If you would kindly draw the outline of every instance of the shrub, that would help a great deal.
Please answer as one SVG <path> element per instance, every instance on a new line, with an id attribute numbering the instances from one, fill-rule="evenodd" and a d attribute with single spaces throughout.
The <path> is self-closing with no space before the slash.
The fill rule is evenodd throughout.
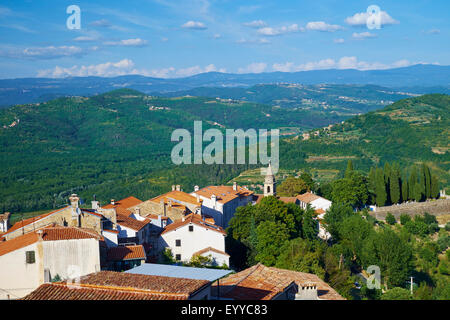
<path id="1" fill-rule="evenodd" d="M 385 219 L 388 224 L 393 225 L 396 223 L 396 220 L 394 216 L 390 213 L 388 213 L 386 217 L 386 219 Z"/>
<path id="2" fill-rule="evenodd" d="M 410 216 L 406 214 L 402 214 L 401 216 L 400 214 L 400 222 L 403 226 L 404 225 L 408 222 L 411 221 L 411 217 Z"/>

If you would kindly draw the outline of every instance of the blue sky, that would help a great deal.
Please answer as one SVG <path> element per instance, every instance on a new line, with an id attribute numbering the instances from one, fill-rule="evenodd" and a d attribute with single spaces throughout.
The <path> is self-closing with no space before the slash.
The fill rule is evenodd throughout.
<path id="1" fill-rule="evenodd" d="M 113 76 L 127 74 L 138 74 L 157 77 L 181 77 L 209 71 L 240 73 L 281 71 L 295 71 L 333 68 L 382 69 L 405 66 L 418 63 L 450 64 L 450 40 L 449 1 L 414 0 L 368 1 L 361 0 L 267 1 L 197 0 L 173 1 L 166 0 L 108 1 L 43 0 L 37 1 L 0 0 L 0 78 L 89 76 Z M 67 15 L 66 8 L 70 5 L 78 5 L 81 10 L 81 30 L 69 30 L 66 25 Z M 366 24 L 368 5 L 377 5 L 381 10 L 381 29 L 369 29 Z"/>

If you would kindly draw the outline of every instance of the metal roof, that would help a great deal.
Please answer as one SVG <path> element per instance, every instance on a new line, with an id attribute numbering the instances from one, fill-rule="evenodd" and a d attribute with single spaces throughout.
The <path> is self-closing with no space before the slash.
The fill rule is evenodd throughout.
<path id="1" fill-rule="evenodd" d="M 192 279 L 214 281 L 223 277 L 233 272 L 232 270 L 201 268 L 170 265 L 160 264 L 146 263 L 139 266 L 124 272 L 128 273 L 150 275 Z"/>

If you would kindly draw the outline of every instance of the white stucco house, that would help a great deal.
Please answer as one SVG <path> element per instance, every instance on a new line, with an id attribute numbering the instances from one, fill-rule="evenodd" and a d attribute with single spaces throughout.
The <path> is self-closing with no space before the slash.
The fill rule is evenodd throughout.
<path id="1" fill-rule="evenodd" d="M 245 188 L 238 186 L 235 182 L 232 186 L 210 186 L 200 189 L 196 186 L 191 195 L 195 196 L 202 202 L 201 213 L 210 216 L 215 220 L 215 224 L 224 228 L 228 227 L 229 220 L 232 218 L 237 208 L 241 206 L 244 206 L 253 201 L 253 192 Z"/>
<path id="2" fill-rule="evenodd" d="M 220 227 L 204 220 L 200 214 L 190 214 L 182 220 L 168 225 L 160 235 L 158 248 L 163 251 L 166 248 L 170 248 L 174 257 L 178 261 L 189 262 L 193 255 L 211 256 L 214 265 L 229 265 L 229 256 L 225 251 L 225 242 L 226 232 Z"/>
<path id="3" fill-rule="evenodd" d="M 323 225 L 323 221 L 326 211 L 331 207 L 332 203 L 331 201 L 310 192 L 308 192 L 303 194 L 296 197 L 298 199 L 300 207 L 303 209 L 305 209 L 309 206 L 314 209 L 317 215 L 317 219 L 319 224 L 319 231 L 318 236 L 322 239 L 326 240 L 330 239 L 331 235 L 325 228 Z"/>
<path id="4" fill-rule="evenodd" d="M 63 227 L 53 226 L 40 229 L 9 240 L 0 242 L 0 289 L 0 299 L 16 299 L 24 297 L 45 282 L 49 282 L 58 275 L 61 280 L 72 279 L 100 270 L 100 253 L 99 244 L 100 236 L 93 232 L 74 227 Z"/>

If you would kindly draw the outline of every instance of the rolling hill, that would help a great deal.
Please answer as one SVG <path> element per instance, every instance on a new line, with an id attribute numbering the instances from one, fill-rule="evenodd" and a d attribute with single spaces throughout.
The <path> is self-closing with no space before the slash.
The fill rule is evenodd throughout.
<path id="1" fill-rule="evenodd" d="M 170 151 L 175 144 L 170 141 L 171 132 L 178 127 L 192 130 L 194 120 L 202 120 L 204 129 L 212 127 L 222 130 L 226 128 L 301 128 L 304 117 L 301 110 L 275 107 L 256 103 L 208 98 L 185 97 L 171 98 L 152 97 L 131 89 L 120 89 L 88 98 L 84 97 L 59 98 L 45 103 L 18 105 L 0 111 L 0 211 L 18 212 L 55 208 L 65 204 L 70 193 L 76 192 L 87 202 L 94 194 L 103 202 L 132 195 L 145 199 L 168 190 L 172 184 L 180 184 L 190 191 L 194 185 L 203 186 L 214 183 L 225 183 L 243 172 L 257 166 L 239 165 L 192 165 L 174 166 L 170 159 Z M 353 158 L 357 169 L 366 170 L 372 165 L 394 160 L 408 164 L 426 160 L 441 176 L 441 183 L 449 185 L 449 95 L 426 95 L 420 97 L 404 99 L 382 109 L 352 118 L 325 130 L 312 131 L 310 140 L 301 140 L 301 136 L 283 139 L 280 144 L 280 167 L 287 172 L 302 170 L 310 171 L 321 181 L 332 179 L 343 169 L 348 158 Z"/>
<path id="2" fill-rule="evenodd" d="M 407 67 L 383 70 L 376 70 L 360 71 L 352 69 L 340 70 L 336 69 L 293 72 L 271 72 L 255 74 L 237 74 L 213 72 L 205 73 L 183 78 L 162 79 L 135 75 L 128 75 L 108 78 L 96 77 L 41 78 L 5 79 L 0 80 L 0 108 L 15 104 L 22 104 L 48 101 L 55 98 L 65 96 L 91 96 L 122 88 L 131 88 L 148 94 L 156 92 L 160 93 L 189 90 L 199 87 L 246 87 L 263 84 L 295 83 L 304 85 L 323 84 L 355 84 L 360 85 L 369 84 L 393 88 L 402 88 L 393 91 L 404 91 L 422 94 L 434 92 L 441 93 L 450 93 L 450 66 L 424 65 L 419 64 Z"/>

